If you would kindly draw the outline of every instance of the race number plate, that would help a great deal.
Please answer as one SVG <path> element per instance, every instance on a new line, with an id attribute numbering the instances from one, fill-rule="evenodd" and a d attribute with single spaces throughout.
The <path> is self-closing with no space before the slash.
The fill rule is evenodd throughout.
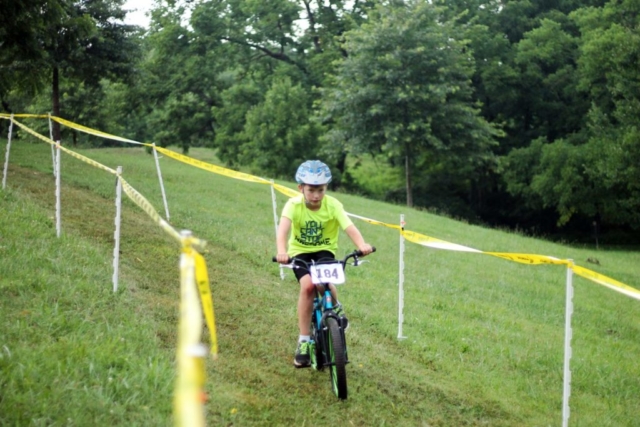
<path id="1" fill-rule="evenodd" d="M 343 284 L 345 281 L 345 276 L 344 271 L 340 263 L 333 263 L 329 264 L 312 265 L 310 269 L 312 281 L 315 284 L 331 283 L 332 284 Z"/>

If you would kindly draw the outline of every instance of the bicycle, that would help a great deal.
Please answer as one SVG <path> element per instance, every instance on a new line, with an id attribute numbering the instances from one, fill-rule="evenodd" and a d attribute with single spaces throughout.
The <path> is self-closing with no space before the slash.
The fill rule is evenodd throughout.
<path id="1" fill-rule="evenodd" d="M 344 271 L 349 259 L 354 259 L 353 266 L 359 266 L 362 262 L 358 259 L 363 255 L 361 251 L 357 250 L 345 256 L 342 260 L 329 259 L 316 261 L 310 265 L 304 261 L 296 258 L 291 258 L 283 267 L 294 269 L 305 267 L 311 274 L 312 281 L 315 285 L 316 295 L 314 299 L 311 326 L 310 354 L 311 366 L 314 370 L 323 371 L 325 367 L 329 367 L 330 377 L 333 392 L 340 399 L 345 400 L 348 396 L 346 366 L 349 362 L 344 327 L 344 318 L 337 315 L 334 311 L 333 299 L 330 290 L 329 284 L 337 285 L 342 284 L 346 281 Z M 373 252 L 377 251 L 374 246 Z M 277 261 L 274 256 L 273 261 Z"/>

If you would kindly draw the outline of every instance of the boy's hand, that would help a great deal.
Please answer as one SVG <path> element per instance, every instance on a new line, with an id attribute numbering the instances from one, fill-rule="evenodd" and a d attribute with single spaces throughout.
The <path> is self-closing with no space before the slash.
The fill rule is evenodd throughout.
<path id="1" fill-rule="evenodd" d="M 363 256 L 367 255 L 373 252 L 373 249 L 371 245 L 367 243 L 365 243 L 357 248 L 357 249 L 363 253 Z"/>
<path id="2" fill-rule="evenodd" d="M 288 263 L 290 259 L 289 255 L 286 253 L 279 253 L 276 257 L 277 262 L 284 264 Z"/>

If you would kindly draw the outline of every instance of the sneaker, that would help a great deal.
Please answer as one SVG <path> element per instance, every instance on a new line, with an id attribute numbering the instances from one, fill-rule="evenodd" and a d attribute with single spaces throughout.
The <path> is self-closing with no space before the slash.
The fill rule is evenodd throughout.
<path id="1" fill-rule="evenodd" d="M 310 346 L 308 341 L 303 341 L 298 343 L 298 347 L 297 347 L 294 359 L 294 366 L 297 368 L 304 368 L 310 366 L 310 361 L 309 348 Z"/>
<path id="2" fill-rule="evenodd" d="M 340 304 L 337 304 L 334 310 L 340 321 L 340 324 L 344 331 L 346 331 L 347 330 L 349 326 L 349 322 L 344 311 L 342 304 L 338 303 Z"/>

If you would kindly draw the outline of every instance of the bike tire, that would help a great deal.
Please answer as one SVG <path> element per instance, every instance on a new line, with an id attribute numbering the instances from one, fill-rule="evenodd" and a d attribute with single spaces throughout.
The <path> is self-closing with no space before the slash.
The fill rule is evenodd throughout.
<path id="1" fill-rule="evenodd" d="M 339 399 L 346 400 L 348 395 L 346 371 L 346 351 L 342 333 L 337 320 L 334 318 L 330 317 L 326 319 L 327 331 L 326 335 L 330 373 L 330 377 L 333 391 Z"/>

